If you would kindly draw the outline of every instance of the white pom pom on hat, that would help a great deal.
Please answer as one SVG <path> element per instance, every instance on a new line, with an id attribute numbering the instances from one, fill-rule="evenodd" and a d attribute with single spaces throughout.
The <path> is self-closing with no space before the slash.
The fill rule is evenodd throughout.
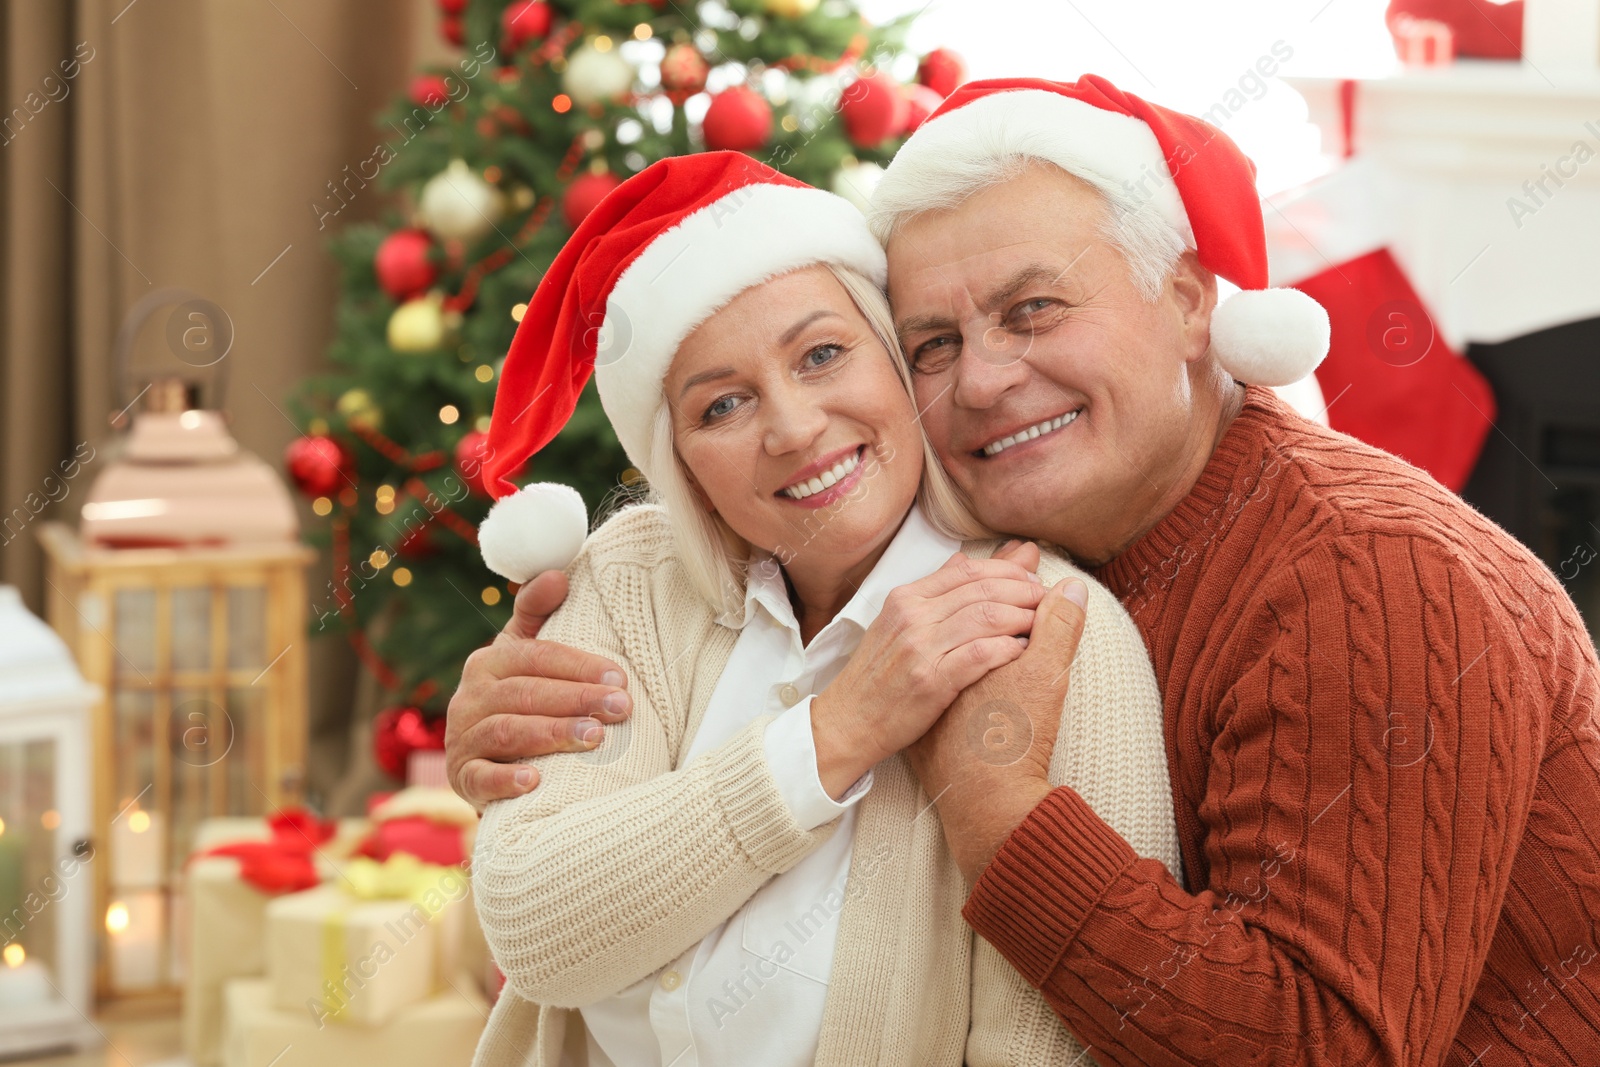
<path id="1" fill-rule="evenodd" d="M 1309 295 L 1294 289 L 1274 288 L 1258 290 L 1240 290 L 1221 302 L 1213 313 L 1211 324 L 1211 346 L 1223 368 L 1238 381 L 1272 387 L 1291 385 L 1312 373 L 1330 349 L 1331 326 L 1327 311 Z"/>
<path id="2" fill-rule="evenodd" d="M 494 572 L 513 582 L 523 584 L 545 570 L 564 570 L 580 552 L 588 531 L 588 515 L 583 499 L 575 489 L 565 485 L 549 482 L 532 484 L 498 499 L 478 528 L 479 548 L 486 565 Z"/>

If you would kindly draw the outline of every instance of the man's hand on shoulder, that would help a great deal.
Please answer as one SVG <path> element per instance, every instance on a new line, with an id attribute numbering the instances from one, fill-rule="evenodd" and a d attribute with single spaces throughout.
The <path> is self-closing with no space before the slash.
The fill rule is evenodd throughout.
<path id="1" fill-rule="evenodd" d="M 623 721 L 632 711 L 624 672 L 610 660 L 537 637 L 547 618 L 566 600 L 566 575 L 552 571 L 537 576 L 518 591 L 512 620 L 491 644 L 477 650 L 466 660 L 460 685 L 448 705 L 446 755 L 450 785 L 479 811 L 491 801 L 519 796 L 538 786 L 538 770 L 518 762 L 521 758 L 594 748 L 602 736 L 603 724 Z"/>
<path id="2" fill-rule="evenodd" d="M 1051 589 L 1039 606 L 1027 649 L 1017 660 L 993 671 L 963 691 L 935 726 L 905 753 L 926 794 L 937 801 L 950 852 L 972 883 L 1014 830 L 1049 792 L 1048 771 L 1067 694 L 1069 674 L 1086 621 L 1087 586 L 1079 579 L 1067 578 Z"/>

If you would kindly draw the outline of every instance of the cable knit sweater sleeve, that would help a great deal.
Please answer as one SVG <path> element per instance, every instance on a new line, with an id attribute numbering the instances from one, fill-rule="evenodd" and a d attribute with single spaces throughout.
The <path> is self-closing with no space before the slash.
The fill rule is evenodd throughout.
<path id="1" fill-rule="evenodd" d="M 672 646 L 657 628 L 675 623 L 651 608 L 648 589 L 661 576 L 660 523 L 626 513 L 595 534 L 569 571 L 570 595 L 540 636 L 610 657 L 626 671 L 635 708 L 627 727 L 609 729 L 599 747 L 587 753 L 563 753 L 529 760 L 542 771 L 540 788 L 523 797 L 491 804 L 483 815 L 472 868 L 475 900 L 486 938 L 513 991 L 530 1000 L 558 1007 L 579 1007 L 620 991 L 670 962 L 736 911 L 769 877 L 787 870 L 828 837 L 834 824 L 806 832 L 794 821 L 764 758 L 762 716 L 724 744 L 675 770 L 688 714 L 688 694 L 676 694 L 661 650 Z"/>
<path id="2" fill-rule="evenodd" d="M 1072 790 L 1057 789 L 1017 828 L 982 875 L 964 911 L 971 924 L 1033 984 L 1104 1065 L 1444 1063 L 1484 965 L 1532 797 L 1543 738 L 1525 714 L 1534 667 L 1506 634 L 1507 613 L 1444 546 L 1422 537 L 1346 534 L 1326 538 L 1252 597 L 1254 608 L 1231 632 L 1217 633 L 1220 665 L 1202 683 L 1212 709 L 1199 815 L 1210 882 L 1196 893 L 1135 851 Z"/>

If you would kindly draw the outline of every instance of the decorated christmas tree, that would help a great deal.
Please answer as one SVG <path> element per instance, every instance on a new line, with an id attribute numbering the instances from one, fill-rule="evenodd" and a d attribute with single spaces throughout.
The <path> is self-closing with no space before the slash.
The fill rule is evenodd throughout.
<path id="1" fill-rule="evenodd" d="M 482 566 L 474 531 L 489 507 L 480 468 L 500 364 L 529 296 L 577 222 L 625 177 L 664 157 L 714 149 L 741 150 L 793 176 L 863 203 L 882 164 L 963 76 L 960 61 L 946 50 L 915 58 L 902 50 L 909 18 L 884 26 L 867 25 L 853 0 L 705 0 L 697 5 L 648 0 L 439 0 L 441 33 L 461 50 L 458 63 L 417 73 L 403 98 L 378 118 L 382 139 L 369 158 L 347 170 L 314 211 L 330 226 L 345 202 L 370 182 L 399 194 L 389 224 L 345 227 L 331 242 L 343 274 L 330 374 L 306 382 L 291 403 L 304 432 L 287 453 L 288 472 L 322 519 L 307 536 L 331 550 L 334 577 L 313 601 L 312 632 L 345 632 L 385 692 L 387 729 L 422 730 L 443 711 L 467 655 L 509 620 L 513 590 Z M 591 387 L 564 433 L 541 454 L 520 480 L 561 481 L 579 488 L 594 515 L 638 479 L 615 441 Z"/>

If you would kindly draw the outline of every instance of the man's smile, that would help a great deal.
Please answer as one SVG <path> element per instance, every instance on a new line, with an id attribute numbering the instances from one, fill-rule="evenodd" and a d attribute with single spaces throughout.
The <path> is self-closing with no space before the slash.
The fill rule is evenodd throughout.
<path id="1" fill-rule="evenodd" d="M 1083 409 L 1079 408 L 1034 423 L 1009 432 L 992 440 L 971 453 L 976 457 L 991 458 L 1019 445 L 1053 434 L 1074 422 Z"/>

